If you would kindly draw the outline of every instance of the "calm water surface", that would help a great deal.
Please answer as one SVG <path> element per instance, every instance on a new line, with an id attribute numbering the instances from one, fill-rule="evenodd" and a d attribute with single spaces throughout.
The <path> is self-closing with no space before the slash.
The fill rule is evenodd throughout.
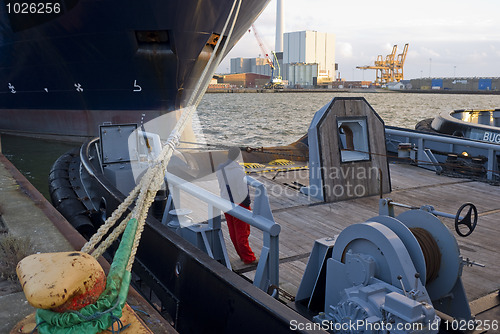
<path id="1" fill-rule="evenodd" d="M 442 111 L 449 111 L 457 109 L 477 109 L 500 108 L 500 95 L 466 95 L 391 93 L 316 93 L 232 94 L 206 94 L 198 110 L 198 114 L 201 127 L 208 143 L 224 144 L 228 143 L 243 146 L 259 146 L 282 145 L 293 142 L 306 133 L 315 112 L 335 97 L 364 97 L 388 125 L 403 127 L 413 129 L 417 122 L 423 119 L 434 117 Z"/>
<path id="2" fill-rule="evenodd" d="M 223 145 L 254 146 L 269 146 L 290 144 L 305 134 L 315 112 L 335 97 L 352 97 L 363 96 L 385 121 L 386 125 L 413 128 L 418 121 L 435 116 L 441 112 L 457 109 L 471 109 L 500 108 L 500 95 L 467 95 L 383 93 L 296 93 L 232 94 L 206 94 L 198 110 L 196 130 L 203 133 L 206 143 Z M 48 198 L 48 173 L 54 161 L 65 152 L 78 145 L 65 143 L 45 141 L 9 136 L 2 136 L 2 144 L 3 152 L 26 177 Z"/>
<path id="3" fill-rule="evenodd" d="M 63 154 L 73 148 L 79 145 L 28 138 L 6 135 L 1 135 L 2 152 L 23 174 L 47 199 L 49 199 L 48 184 L 48 175 L 53 163 Z"/>

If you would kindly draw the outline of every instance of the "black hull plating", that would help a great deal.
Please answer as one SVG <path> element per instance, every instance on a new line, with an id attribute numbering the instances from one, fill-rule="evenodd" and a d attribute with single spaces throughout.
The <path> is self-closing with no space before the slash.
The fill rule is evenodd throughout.
<path id="1" fill-rule="evenodd" d="M 165 113 L 184 106 L 190 97 L 213 50 L 213 36 L 220 34 L 233 4 L 233 0 L 171 0 L 167 1 L 151 0 L 138 1 L 128 0 L 67 0 L 62 2 L 62 12 L 58 15 L 36 14 L 15 14 L 5 5 L 11 1 L 0 3 L 0 130 L 88 137 L 97 135 L 98 125 L 103 122 L 124 123 L 140 121 L 142 112 L 146 114 L 146 121 Z M 243 0 L 239 16 L 231 40 L 224 40 L 228 45 L 226 52 L 230 50 L 265 6 L 268 0 Z M 217 64 L 213 64 L 206 79 L 210 80 Z"/>

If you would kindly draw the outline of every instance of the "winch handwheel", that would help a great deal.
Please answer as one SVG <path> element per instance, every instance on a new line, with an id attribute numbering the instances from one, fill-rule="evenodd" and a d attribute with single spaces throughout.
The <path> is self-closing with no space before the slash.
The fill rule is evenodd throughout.
<path id="1" fill-rule="evenodd" d="M 470 203 L 465 203 L 459 208 L 455 217 L 455 229 L 458 235 L 462 237 L 466 237 L 470 235 L 474 230 L 477 224 L 478 216 L 477 209 L 474 204 Z M 460 220 L 461 212 L 467 207 L 469 207 L 468 211 L 464 218 Z M 468 232 L 464 233 L 460 230 L 460 225 L 465 225 L 469 229 Z"/>

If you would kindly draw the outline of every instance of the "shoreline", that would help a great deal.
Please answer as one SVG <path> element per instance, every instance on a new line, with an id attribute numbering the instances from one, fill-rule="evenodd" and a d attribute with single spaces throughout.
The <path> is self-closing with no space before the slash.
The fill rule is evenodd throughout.
<path id="1" fill-rule="evenodd" d="M 377 88 L 365 88 L 343 89 L 331 88 L 333 89 L 323 88 L 308 88 L 298 89 L 294 88 L 278 89 L 250 88 L 208 88 L 205 93 L 208 94 L 231 93 L 397 93 L 429 94 L 472 95 L 500 95 L 500 91 L 490 90 L 492 91 L 477 91 L 441 90 L 392 90 Z"/>

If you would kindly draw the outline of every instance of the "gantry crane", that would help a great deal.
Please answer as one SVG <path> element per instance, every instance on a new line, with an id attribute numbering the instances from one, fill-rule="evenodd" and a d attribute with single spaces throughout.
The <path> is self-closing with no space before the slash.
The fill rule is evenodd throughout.
<path id="1" fill-rule="evenodd" d="M 408 49 L 409 44 L 408 43 L 404 45 L 404 47 L 403 52 L 397 56 L 397 58 L 394 63 L 394 67 L 393 73 L 394 71 L 394 77 L 395 81 L 400 81 L 404 79 L 403 66 L 405 62 L 406 56 Z"/>
<path id="2" fill-rule="evenodd" d="M 268 63 L 271 68 L 271 81 L 263 87 L 265 88 L 274 89 L 283 89 L 284 87 L 280 73 L 280 69 L 279 62 L 275 54 L 272 50 L 273 59 L 271 59 L 263 42 L 254 25 L 252 24 L 251 28 L 264 55 Z M 275 77 L 274 74 L 275 68 L 274 61 L 275 59 L 278 69 L 278 76 Z"/>
<path id="3" fill-rule="evenodd" d="M 383 55 L 378 55 L 377 59 L 374 63 L 374 66 L 357 66 L 358 69 L 376 69 L 376 76 L 375 85 L 380 85 L 385 84 L 391 82 L 398 82 L 404 79 L 403 72 L 403 68 L 407 53 L 409 44 L 407 43 L 404 47 L 403 52 L 396 57 L 397 49 L 397 45 L 394 45 L 391 53 L 385 57 L 385 61 L 382 56 Z"/>

